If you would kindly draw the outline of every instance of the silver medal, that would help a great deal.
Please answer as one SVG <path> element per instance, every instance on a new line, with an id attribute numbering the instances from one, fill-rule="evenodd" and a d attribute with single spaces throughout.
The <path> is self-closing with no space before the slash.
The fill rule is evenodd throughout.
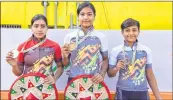
<path id="1" fill-rule="evenodd" d="M 12 49 L 13 57 L 11 58 L 17 58 L 19 54 L 19 51 L 15 49 L 13 51 Z"/>

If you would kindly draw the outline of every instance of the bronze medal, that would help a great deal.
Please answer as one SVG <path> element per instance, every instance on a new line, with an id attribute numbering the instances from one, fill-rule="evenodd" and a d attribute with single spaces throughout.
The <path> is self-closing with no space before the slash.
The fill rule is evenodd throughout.
<path id="1" fill-rule="evenodd" d="M 125 57 L 124 60 L 124 64 L 126 65 L 130 65 L 131 64 L 131 60 L 129 58 Z"/>

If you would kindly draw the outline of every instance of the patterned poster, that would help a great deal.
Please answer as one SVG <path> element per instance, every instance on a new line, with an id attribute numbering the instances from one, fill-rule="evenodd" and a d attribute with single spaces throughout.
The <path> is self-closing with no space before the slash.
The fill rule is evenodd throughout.
<path id="1" fill-rule="evenodd" d="M 78 76 L 71 80 L 68 84 L 65 89 L 65 94 L 64 92 L 65 98 L 65 100 L 77 100 L 75 99 L 80 100 L 109 100 L 110 98 L 110 93 L 108 88 L 104 82 L 100 82 L 99 84 L 96 84 L 91 81 L 91 77 L 93 76 L 87 75 L 82 75 Z"/>
<path id="2" fill-rule="evenodd" d="M 26 100 L 38 100 L 43 99 L 41 100 L 46 99 L 48 100 L 53 99 L 58 99 L 57 94 L 58 93 L 55 84 L 44 84 L 44 78 L 46 78 L 46 76 L 42 74 L 38 73 L 29 73 L 31 74 L 26 74 L 21 76 L 15 80 L 15 81 L 12 85 L 9 91 L 9 99 L 21 100 L 25 99 Z"/>

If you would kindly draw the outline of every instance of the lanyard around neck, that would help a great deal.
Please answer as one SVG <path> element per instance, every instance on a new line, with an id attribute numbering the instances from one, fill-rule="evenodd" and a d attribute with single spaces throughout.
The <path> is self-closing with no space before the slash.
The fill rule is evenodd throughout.
<path id="1" fill-rule="evenodd" d="M 78 30 L 76 37 L 76 48 L 77 48 L 79 44 L 83 42 L 89 35 L 90 37 L 90 35 L 92 31 L 93 30 L 89 30 L 83 38 L 79 40 L 79 34 L 81 30 Z"/>
<path id="2" fill-rule="evenodd" d="M 137 46 L 136 44 L 135 50 L 131 50 L 133 51 L 132 61 L 131 59 L 131 63 L 132 65 L 135 61 L 137 49 L 138 44 Z M 122 47 L 124 59 L 125 57 L 126 59 L 125 55 L 126 51 L 125 53 L 125 45 Z M 133 49 L 133 48 L 132 47 L 132 49 Z"/>
<path id="3" fill-rule="evenodd" d="M 31 39 L 27 40 L 27 41 L 20 52 L 26 53 L 27 52 L 36 48 L 42 44 L 46 41 L 46 37 L 45 39 L 33 46 L 25 50 L 24 49 L 26 45 Z"/>

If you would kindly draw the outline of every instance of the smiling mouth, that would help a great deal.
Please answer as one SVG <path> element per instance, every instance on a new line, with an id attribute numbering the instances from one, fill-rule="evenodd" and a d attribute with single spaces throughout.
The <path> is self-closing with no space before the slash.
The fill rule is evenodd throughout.
<path id="1" fill-rule="evenodd" d="M 135 36 L 126 36 L 130 38 L 135 38 Z"/>

